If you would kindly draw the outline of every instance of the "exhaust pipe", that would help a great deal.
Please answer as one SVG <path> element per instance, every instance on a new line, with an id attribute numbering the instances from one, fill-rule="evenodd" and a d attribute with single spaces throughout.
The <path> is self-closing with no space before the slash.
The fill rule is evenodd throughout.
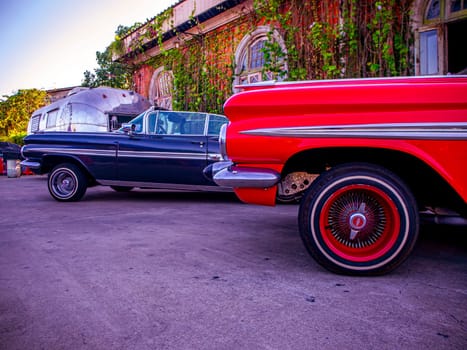
<path id="1" fill-rule="evenodd" d="M 424 213 L 421 213 L 420 218 L 422 223 L 434 224 L 441 225 L 445 225 L 463 227 L 467 227 L 467 218 L 457 215 L 440 215 Z"/>

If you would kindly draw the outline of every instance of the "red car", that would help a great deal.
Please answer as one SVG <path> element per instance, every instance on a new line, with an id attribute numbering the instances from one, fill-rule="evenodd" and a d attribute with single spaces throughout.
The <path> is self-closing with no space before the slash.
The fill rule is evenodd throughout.
<path id="1" fill-rule="evenodd" d="M 323 266 L 335 272 L 358 275 L 370 275 L 387 273 L 401 264 L 411 252 L 417 239 L 421 219 L 432 219 L 445 224 L 467 225 L 467 76 L 447 76 L 443 77 L 411 77 L 280 83 L 250 86 L 232 97 L 225 103 L 224 111 L 231 123 L 221 131 L 221 148 L 227 161 L 212 165 L 204 171 L 219 185 L 233 187 L 238 197 L 246 203 L 273 205 L 278 201 L 292 201 L 300 199 L 299 226 L 301 237 L 310 254 Z"/>

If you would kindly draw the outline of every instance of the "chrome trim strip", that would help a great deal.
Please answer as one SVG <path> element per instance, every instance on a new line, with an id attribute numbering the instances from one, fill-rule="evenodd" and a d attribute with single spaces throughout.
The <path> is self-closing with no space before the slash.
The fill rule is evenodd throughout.
<path id="1" fill-rule="evenodd" d="M 65 148 L 43 147 L 31 147 L 25 146 L 24 150 L 27 152 L 40 152 L 50 154 L 62 154 L 64 153 L 76 155 L 88 155 L 105 156 L 109 156 L 116 157 L 116 149 L 110 149 L 106 150 L 96 149 L 74 148 Z"/>
<path id="2" fill-rule="evenodd" d="M 213 175 L 213 181 L 220 186 L 226 186 L 236 188 L 267 188 L 276 185 L 280 180 L 280 174 L 273 170 L 269 169 L 255 168 L 231 166 L 215 171 Z"/>
<path id="3" fill-rule="evenodd" d="M 454 122 L 452 123 L 441 123 L 437 124 L 429 123 L 398 123 L 376 124 L 364 124 L 332 126 L 314 126 L 296 127 L 274 128 L 263 128 L 241 131 L 240 133 L 245 134 L 263 136 L 295 137 L 310 138 L 362 138 L 407 139 L 420 139 L 424 140 L 428 139 L 439 140 L 467 140 L 467 123 L 463 122 Z"/>
<path id="4" fill-rule="evenodd" d="M 215 161 L 219 161 L 223 159 L 222 155 L 218 153 L 208 153 L 207 158 L 208 160 Z"/>
<path id="5" fill-rule="evenodd" d="M 139 158 L 162 159 L 189 159 L 206 160 L 206 154 L 195 153 L 177 152 L 156 152 L 134 151 L 118 151 L 118 157 L 128 157 Z"/>
<path id="6" fill-rule="evenodd" d="M 172 152 L 156 152 L 134 151 L 117 151 L 117 149 L 110 149 L 104 150 L 98 149 L 64 148 L 42 147 L 32 147 L 24 149 L 29 152 L 40 152 L 50 154 L 61 154 L 84 155 L 92 156 L 115 157 L 139 158 L 160 159 L 181 159 L 202 160 L 206 160 L 206 154 L 202 153 Z M 209 154 L 214 159 L 220 159 L 220 155 L 216 154 Z"/>
<path id="7" fill-rule="evenodd" d="M 164 183 L 143 182 L 131 181 L 123 181 L 113 180 L 97 179 L 96 181 L 100 184 L 106 186 L 123 186 L 143 188 L 162 189 L 178 190 L 195 191 L 221 192 L 231 192 L 234 190 L 230 187 L 216 186 L 214 185 L 210 186 L 182 184 Z"/>

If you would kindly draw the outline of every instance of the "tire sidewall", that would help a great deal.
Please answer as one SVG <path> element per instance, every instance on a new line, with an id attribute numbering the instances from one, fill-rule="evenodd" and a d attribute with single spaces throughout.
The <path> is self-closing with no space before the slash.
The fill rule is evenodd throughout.
<path id="1" fill-rule="evenodd" d="M 82 198 L 86 190 L 87 185 L 86 180 L 81 172 L 75 165 L 71 164 L 60 164 L 53 169 L 48 178 L 48 187 L 49 191 L 53 198 L 59 201 L 76 201 Z M 65 173 L 73 178 L 75 185 L 72 191 L 68 195 L 64 196 L 57 193 L 55 189 L 53 184 L 54 180 L 60 173 Z"/>
<path id="2" fill-rule="evenodd" d="M 413 248 L 418 232 L 418 215 L 415 202 L 410 192 L 399 179 L 378 168 L 368 171 L 368 167 L 349 167 L 332 170 L 315 181 L 304 197 L 300 207 L 299 224 L 302 238 L 311 255 L 322 265 L 331 270 L 341 273 L 366 274 L 379 274 L 393 269 L 402 263 Z M 391 199 L 399 214 L 400 224 L 396 240 L 386 252 L 376 259 L 367 261 L 353 261 L 338 255 L 327 245 L 320 227 L 322 218 L 321 211 L 332 194 L 336 191 L 346 186 L 356 184 L 356 183 L 375 187 L 383 192 Z M 346 174 L 347 170 L 352 169 L 352 174 Z"/>

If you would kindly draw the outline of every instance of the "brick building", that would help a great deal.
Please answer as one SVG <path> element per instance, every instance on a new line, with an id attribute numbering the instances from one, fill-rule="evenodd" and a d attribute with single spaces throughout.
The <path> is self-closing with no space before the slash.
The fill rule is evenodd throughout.
<path id="1" fill-rule="evenodd" d="M 182 0 L 131 32 L 117 43 L 113 58 L 134 66 L 134 89 L 159 105 L 170 109 L 221 112 L 223 103 L 235 90 L 236 85 L 259 82 L 263 80 L 296 80 L 371 77 L 397 75 L 417 75 L 459 73 L 467 67 L 465 40 L 467 32 L 467 0 L 390 0 L 372 1 L 338 0 L 321 1 L 315 0 Z"/>

